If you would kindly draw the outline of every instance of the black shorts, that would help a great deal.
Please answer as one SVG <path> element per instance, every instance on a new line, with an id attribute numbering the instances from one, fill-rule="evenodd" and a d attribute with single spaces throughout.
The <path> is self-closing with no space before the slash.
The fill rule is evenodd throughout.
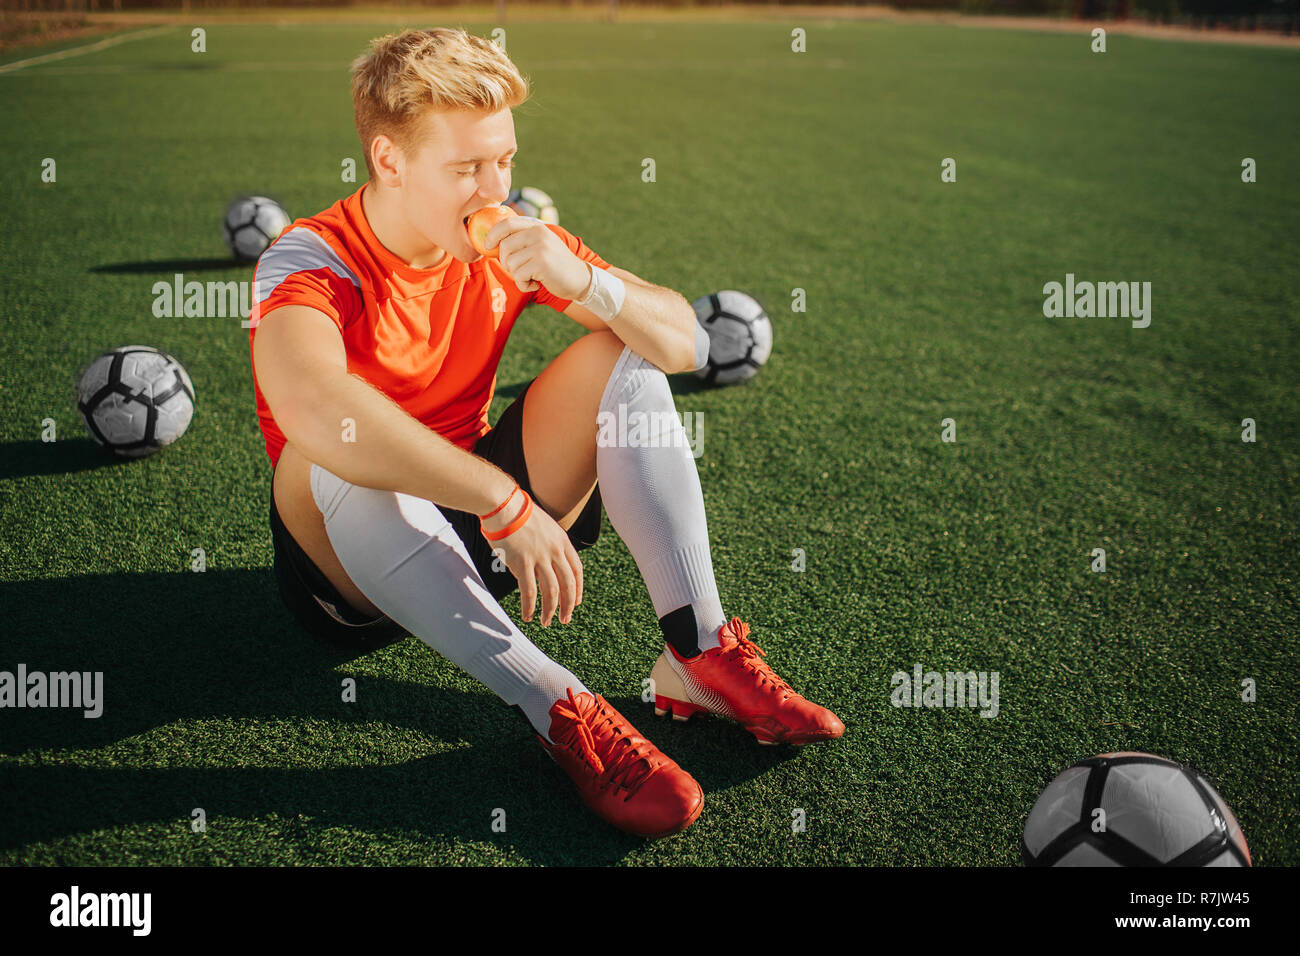
<path id="1" fill-rule="evenodd" d="M 330 644 L 352 650 L 367 650 L 385 646 L 406 636 L 406 630 L 386 616 L 370 618 L 350 606 L 286 530 L 271 495 L 270 522 L 274 551 L 274 571 L 281 598 L 303 627 L 314 636 Z M 500 417 L 495 426 L 475 443 L 472 453 L 492 463 L 515 479 L 523 490 L 533 495 L 523 450 L 522 425 L 523 404 L 531 381 Z M 477 515 L 439 506 L 461 539 L 491 595 L 499 601 L 517 588 L 518 582 L 507 568 L 494 572 L 491 545 L 482 535 Z M 598 484 L 581 514 L 567 533 L 579 552 L 597 543 L 602 521 L 602 503 Z"/>

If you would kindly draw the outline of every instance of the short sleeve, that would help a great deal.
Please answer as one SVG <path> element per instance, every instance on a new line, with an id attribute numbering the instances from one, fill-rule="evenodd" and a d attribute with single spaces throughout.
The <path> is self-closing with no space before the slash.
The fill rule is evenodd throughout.
<path id="1" fill-rule="evenodd" d="M 253 308 L 258 318 L 286 305 L 304 305 L 328 315 L 342 331 L 349 319 L 363 311 L 359 279 L 332 247 L 309 228 L 295 227 L 283 234 L 260 258 L 256 267 L 253 288 Z"/>
<path id="2" fill-rule="evenodd" d="M 547 223 L 547 227 L 564 241 L 570 250 L 582 260 L 590 263 L 595 267 L 608 270 L 610 265 L 592 250 L 578 237 L 557 225 Z M 572 300 L 560 298 L 552 294 L 542 286 L 533 292 L 530 301 L 549 306 L 562 313 L 571 304 Z"/>

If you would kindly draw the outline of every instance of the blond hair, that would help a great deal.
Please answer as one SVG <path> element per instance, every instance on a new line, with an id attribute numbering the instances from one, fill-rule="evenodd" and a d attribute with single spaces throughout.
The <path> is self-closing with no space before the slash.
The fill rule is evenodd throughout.
<path id="1" fill-rule="evenodd" d="M 368 51 L 353 62 L 351 69 L 355 121 L 370 175 L 374 176 L 369 150 L 376 136 L 385 134 L 405 150 L 414 146 L 417 123 L 430 111 L 472 110 L 490 112 L 520 106 L 529 96 L 528 82 L 498 45 L 460 29 L 435 28 L 426 30 L 408 30 L 372 40 Z"/>

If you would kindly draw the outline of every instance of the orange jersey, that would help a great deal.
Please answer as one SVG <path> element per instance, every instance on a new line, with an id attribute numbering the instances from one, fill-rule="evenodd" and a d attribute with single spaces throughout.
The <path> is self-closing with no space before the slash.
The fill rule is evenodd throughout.
<path id="1" fill-rule="evenodd" d="M 542 288 L 522 293 L 497 259 L 485 257 L 467 265 L 446 252 L 439 265 L 426 269 L 411 268 L 376 239 L 361 209 L 363 188 L 317 215 L 292 223 L 259 259 L 254 273 L 250 351 L 260 318 L 285 305 L 309 306 L 329 316 L 338 326 L 344 340 L 348 372 L 358 374 L 426 426 L 467 451 L 489 430 L 488 412 L 495 389 L 497 367 L 516 319 L 527 304 L 538 301 L 561 312 L 571 304 Z M 286 441 L 263 396 L 253 372 L 258 417 L 270 459 L 275 464 Z M 606 270 L 610 265 L 563 227 L 547 225 L 578 257 Z"/>

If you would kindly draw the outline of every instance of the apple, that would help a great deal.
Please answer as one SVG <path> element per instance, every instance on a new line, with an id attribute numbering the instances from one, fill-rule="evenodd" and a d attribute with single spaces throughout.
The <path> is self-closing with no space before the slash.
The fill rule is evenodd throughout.
<path id="1" fill-rule="evenodd" d="M 486 247 L 485 242 L 487 235 L 496 224 L 508 218 L 517 217 L 517 213 L 508 207 L 496 206 L 485 206 L 468 217 L 467 230 L 471 244 L 477 252 L 486 257 L 498 258 L 499 252 L 496 246 L 490 249 Z"/>

